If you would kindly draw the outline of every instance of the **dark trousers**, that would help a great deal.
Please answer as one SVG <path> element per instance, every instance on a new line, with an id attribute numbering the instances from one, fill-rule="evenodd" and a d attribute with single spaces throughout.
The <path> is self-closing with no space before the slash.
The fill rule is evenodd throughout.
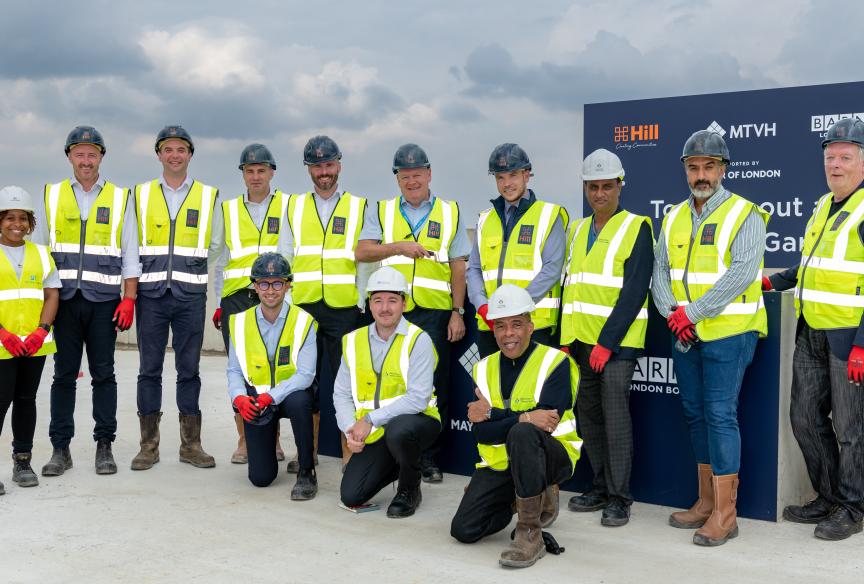
<path id="1" fill-rule="evenodd" d="M 0 434 L 3 427 L 7 411 L 12 406 L 11 422 L 13 439 L 12 444 L 14 454 L 32 451 L 37 416 L 36 401 L 36 396 L 46 358 L 45 356 L 34 357 L 14 358 L 0 360 L 0 416 Z"/>
<path id="2" fill-rule="evenodd" d="M 477 344 L 480 357 L 484 358 L 500 350 L 495 339 L 492 331 L 478 331 Z M 536 330 L 532 333 L 531 339 L 537 343 L 556 348 L 558 348 L 557 341 L 558 335 L 553 333 L 553 327 L 547 327 L 547 328 Z"/>
<path id="3" fill-rule="evenodd" d="M 60 301 L 54 325 L 54 332 L 57 350 L 54 356 L 54 374 L 51 390 L 51 419 L 49 427 L 49 436 L 55 449 L 68 447 L 74 434 L 74 417 L 77 375 L 80 370 L 83 352 L 86 348 L 89 370 L 92 380 L 92 407 L 95 424 L 93 434 L 94 440 L 106 439 L 113 442 L 116 431 L 117 387 L 114 369 L 114 355 L 116 336 L 113 314 L 119 303 L 119 299 L 102 302 L 88 301 L 78 291 L 72 298 Z"/>
<path id="4" fill-rule="evenodd" d="M 632 425 L 629 408 L 630 389 L 636 361 L 632 359 L 610 360 L 599 375 L 590 368 L 589 359 L 593 346 L 577 341 L 571 345 L 571 352 L 579 366 L 580 378 L 576 405 L 580 431 L 594 473 L 593 490 L 621 499 L 626 503 L 632 503 L 630 482 L 633 453 Z"/>
<path id="5" fill-rule="evenodd" d="M 365 445 L 362 451 L 351 456 L 341 481 L 340 494 L 343 505 L 352 506 L 364 504 L 378 493 L 384 487 L 398 478 L 398 486 L 400 490 L 410 490 L 418 487 L 421 479 L 420 468 L 420 456 L 433 443 L 440 431 L 441 427 L 438 421 L 423 414 L 406 414 L 394 418 L 387 424 L 383 437 L 373 443 Z"/>
<path id="6" fill-rule="evenodd" d="M 290 419 L 298 454 L 300 468 L 304 470 L 313 469 L 313 435 L 312 412 L 312 394 L 310 390 L 300 390 L 290 394 L 277 406 L 271 406 L 272 413 L 266 423 L 260 424 L 244 422 L 244 428 L 248 457 L 248 476 L 251 483 L 258 487 L 265 487 L 271 484 L 278 474 L 278 464 L 275 451 L 277 434 L 281 417 Z"/>
<path id="7" fill-rule="evenodd" d="M 360 312 L 357 307 L 339 308 L 328 307 L 323 300 L 315 303 L 298 305 L 310 314 L 316 321 L 318 325 L 316 333 L 317 358 L 315 379 L 312 386 L 314 401 L 314 411 L 319 411 L 321 402 L 332 403 L 333 399 L 333 384 L 340 365 L 342 354 L 342 337 L 357 328 Z M 325 357 L 330 369 L 330 378 L 329 383 L 323 383 L 321 379 L 322 367 Z"/>
<path id="8" fill-rule="evenodd" d="M 429 335 L 437 354 L 438 360 L 433 376 L 434 394 L 436 398 L 437 405 L 444 427 L 448 427 L 449 414 L 450 372 L 450 358 L 451 346 L 448 340 L 448 327 L 452 312 L 448 310 L 427 309 L 417 306 L 411 311 L 404 314 L 405 319 L 417 326 Z M 439 452 L 442 438 L 443 430 L 429 449 L 429 455 L 435 455 Z"/>
<path id="9" fill-rule="evenodd" d="M 176 401 L 179 412 L 185 415 L 196 415 L 200 413 L 199 402 L 201 383 L 199 372 L 200 355 L 203 342 L 206 305 L 206 294 L 197 295 L 188 300 L 178 300 L 169 288 L 161 298 L 151 298 L 139 295 L 137 301 L 138 318 L 136 319 L 140 366 L 137 384 L 137 405 L 139 415 L 148 415 L 160 412 L 162 404 L 162 377 L 164 360 L 170 327 L 172 335 L 172 347 L 175 355 L 176 383 Z"/>
<path id="10" fill-rule="evenodd" d="M 512 517 L 512 506 L 516 497 L 527 498 L 539 495 L 550 485 L 558 484 L 570 478 L 573 470 L 567 451 L 559 441 L 530 423 L 516 423 L 509 432 L 505 443 L 510 463 L 506 470 L 498 471 L 487 468 L 480 468 L 475 471 L 451 523 L 451 536 L 463 543 L 474 543 L 482 538 L 502 530 L 508 526 Z"/>
<path id="11" fill-rule="evenodd" d="M 260 300 L 256 292 L 252 289 L 247 288 L 238 291 L 228 296 L 221 299 L 220 306 L 222 308 L 221 321 L 221 331 L 226 353 L 228 352 L 230 340 L 229 317 L 233 314 L 239 313 L 259 304 Z"/>
<path id="12" fill-rule="evenodd" d="M 813 488 L 831 503 L 843 506 L 856 522 L 864 518 L 864 389 L 847 380 L 847 363 L 832 354 L 824 331 L 811 329 L 806 323 L 800 327 L 793 359 L 793 377 L 791 395 L 790 417 L 793 433 L 802 451 Z"/>

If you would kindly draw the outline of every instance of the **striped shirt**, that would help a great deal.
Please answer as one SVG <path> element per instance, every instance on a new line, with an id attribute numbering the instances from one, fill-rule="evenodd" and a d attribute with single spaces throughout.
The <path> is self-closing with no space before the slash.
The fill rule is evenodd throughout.
<path id="1" fill-rule="evenodd" d="M 688 318 L 694 323 L 719 315 L 727 305 L 743 293 L 750 284 L 760 276 L 760 268 L 764 254 L 766 235 L 766 224 L 757 213 L 751 212 L 733 239 L 730 250 L 731 264 L 727 272 L 702 297 L 686 306 L 685 311 Z M 668 256 L 664 232 L 660 229 L 655 247 L 653 275 L 651 289 L 655 305 L 662 316 L 667 317 L 678 304 L 672 291 Z M 704 203 L 701 215 L 697 213 L 692 195 L 688 200 L 693 224 L 691 238 L 695 236 L 701 224 L 716 209 L 732 195 L 721 185 L 720 189 Z"/>

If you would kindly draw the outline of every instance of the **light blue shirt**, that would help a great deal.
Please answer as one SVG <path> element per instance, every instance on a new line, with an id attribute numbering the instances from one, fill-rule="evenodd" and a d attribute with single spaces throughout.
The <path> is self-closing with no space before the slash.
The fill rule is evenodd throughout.
<path id="1" fill-rule="evenodd" d="M 314 324 L 310 329 L 297 358 L 297 370 L 289 379 L 279 382 L 269 393 L 275 404 L 279 404 L 293 392 L 305 390 L 311 386 L 315 376 L 317 356 L 316 333 Z M 271 323 L 264 317 L 260 304 L 254 310 L 259 331 L 265 344 L 270 362 L 274 361 L 280 338 L 284 328 L 289 308 L 289 302 L 285 301 L 275 321 Z M 232 341 L 229 345 L 229 356 L 227 372 L 229 394 L 231 402 L 238 396 L 247 394 L 246 382 Z"/>

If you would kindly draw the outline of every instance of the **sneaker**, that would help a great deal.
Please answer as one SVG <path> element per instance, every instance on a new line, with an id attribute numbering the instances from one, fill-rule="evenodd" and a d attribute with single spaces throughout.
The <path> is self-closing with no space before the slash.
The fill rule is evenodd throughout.
<path id="1" fill-rule="evenodd" d="M 422 500 L 422 496 L 419 485 L 415 488 L 410 490 L 399 488 L 394 498 L 388 507 L 387 512 L 387 517 L 392 518 L 404 518 L 413 515 L 420 504 Z"/>
<path id="2" fill-rule="evenodd" d="M 575 512 L 591 512 L 605 508 L 609 502 L 608 496 L 604 493 L 598 491 L 592 490 L 581 495 L 577 495 L 570 498 L 568 505 L 568 509 Z"/>
<path id="3" fill-rule="evenodd" d="M 821 539 L 834 541 L 846 539 L 852 535 L 862 531 L 862 519 L 854 520 L 847 509 L 838 505 L 828 517 L 819 522 L 814 532 L 815 536 Z"/>
<path id="4" fill-rule="evenodd" d="M 812 524 L 816 524 L 829 517 L 834 506 L 822 496 L 818 497 L 802 506 L 792 505 L 785 507 L 782 514 L 784 519 L 795 523 Z"/>
<path id="5" fill-rule="evenodd" d="M 612 497 L 609 501 L 608 505 L 603 509 L 601 520 L 601 525 L 612 527 L 616 527 L 625 525 L 629 522 L 630 512 L 630 505 L 626 503 L 622 500 L 616 497 Z"/>

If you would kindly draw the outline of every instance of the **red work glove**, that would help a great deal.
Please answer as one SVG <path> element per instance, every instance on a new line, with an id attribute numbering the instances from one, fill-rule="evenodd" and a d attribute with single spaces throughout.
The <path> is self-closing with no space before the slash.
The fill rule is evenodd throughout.
<path id="1" fill-rule="evenodd" d="M 762 290 L 765 291 L 770 291 L 774 289 L 772 284 L 768 276 L 763 276 L 762 279 Z"/>
<path id="2" fill-rule="evenodd" d="M 477 310 L 477 314 L 479 314 L 491 331 L 493 328 L 494 322 L 487 319 L 488 308 L 488 304 L 482 304 Z"/>
<path id="3" fill-rule="evenodd" d="M 269 393 L 265 393 L 257 395 L 257 404 L 261 411 L 265 410 L 269 406 L 273 404 L 273 399 Z"/>
<path id="4" fill-rule="evenodd" d="M 571 354 L 569 346 L 561 346 L 560 348 L 560 352 L 561 351 L 568 355 L 572 355 Z"/>
<path id="5" fill-rule="evenodd" d="M 122 299 L 115 312 L 112 320 L 116 323 L 116 328 L 122 331 L 128 330 L 132 325 L 134 316 L 135 300 L 127 297 Z"/>
<path id="6" fill-rule="evenodd" d="M 598 374 L 602 372 L 610 358 L 612 354 L 612 351 L 598 344 L 594 346 L 589 357 L 589 363 L 593 371 Z"/>
<path id="7" fill-rule="evenodd" d="M 220 307 L 216 309 L 213 315 L 212 320 L 214 326 L 217 330 L 221 330 L 222 323 L 221 322 L 222 308 Z"/>
<path id="8" fill-rule="evenodd" d="M 234 407 L 237 409 L 243 419 L 248 422 L 252 422 L 259 414 L 259 408 L 255 401 L 251 396 L 245 395 L 240 395 L 235 398 L 233 402 Z"/>
<path id="9" fill-rule="evenodd" d="M 28 357 L 34 355 L 41 348 L 49 332 L 44 329 L 39 327 L 24 340 L 23 344 L 26 349 Z"/>
<path id="10" fill-rule="evenodd" d="M 5 329 L 0 329 L 0 341 L 5 348 L 15 357 L 22 357 L 27 356 L 27 349 L 19 337 Z"/>
<path id="11" fill-rule="evenodd" d="M 667 324 L 675 336 L 683 342 L 693 342 L 696 337 L 694 327 L 694 323 L 686 316 L 685 306 L 679 306 L 667 317 Z"/>
<path id="12" fill-rule="evenodd" d="M 864 380 L 864 348 L 857 346 L 853 346 L 849 355 L 847 365 L 847 370 L 848 380 L 858 385 Z"/>

